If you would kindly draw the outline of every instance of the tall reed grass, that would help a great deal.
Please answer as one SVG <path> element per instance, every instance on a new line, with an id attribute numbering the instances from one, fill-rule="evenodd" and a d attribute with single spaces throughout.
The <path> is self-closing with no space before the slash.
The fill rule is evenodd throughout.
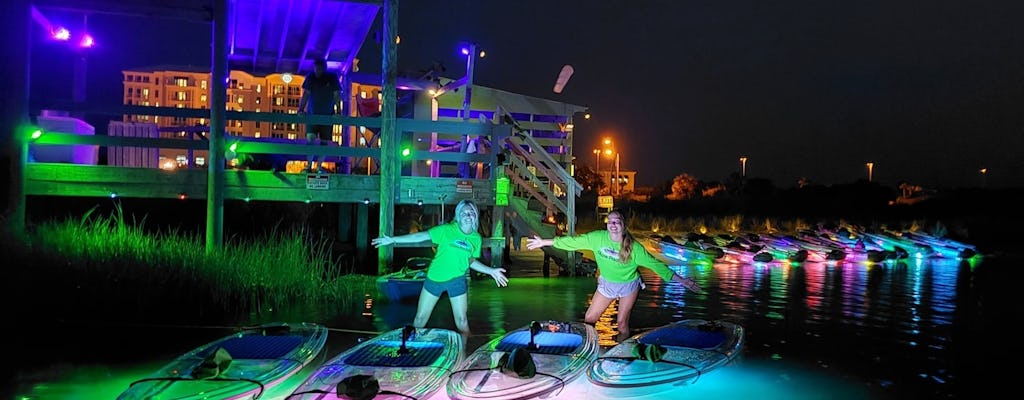
<path id="1" fill-rule="evenodd" d="M 375 292 L 374 276 L 346 273 L 331 257 L 330 243 L 324 239 L 309 240 L 303 232 L 280 232 L 275 230 L 259 240 L 227 240 L 223 248 L 207 251 L 202 236 L 174 231 L 150 233 L 143 230 L 144 221 L 127 220 L 119 208 L 109 216 L 97 216 L 91 211 L 79 218 L 47 222 L 32 228 L 24 238 L 16 238 L 8 232 L 3 248 L 15 265 L 15 298 L 32 299 L 44 310 L 70 318 L 113 317 L 138 320 L 222 320 L 225 316 L 258 313 L 299 304 L 326 305 L 343 308 L 360 306 L 365 294 Z"/>

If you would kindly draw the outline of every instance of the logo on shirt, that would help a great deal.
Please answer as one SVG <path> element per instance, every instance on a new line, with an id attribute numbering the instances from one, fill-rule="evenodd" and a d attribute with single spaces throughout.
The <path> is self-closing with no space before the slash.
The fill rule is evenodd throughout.
<path id="1" fill-rule="evenodd" d="M 619 259 L 619 251 L 609 247 L 602 247 L 599 252 L 601 255 L 605 257 L 610 259 L 617 260 Z"/>
<path id="2" fill-rule="evenodd" d="M 472 248 L 472 245 L 466 240 L 462 239 L 458 239 L 452 242 L 452 246 L 453 246 L 460 249 L 471 252 Z"/>

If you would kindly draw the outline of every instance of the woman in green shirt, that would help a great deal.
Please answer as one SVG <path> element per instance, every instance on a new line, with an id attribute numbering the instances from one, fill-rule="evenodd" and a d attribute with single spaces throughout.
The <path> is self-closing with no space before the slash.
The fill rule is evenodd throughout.
<path id="1" fill-rule="evenodd" d="M 684 278 L 673 271 L 664 263 L 655 258 L 628 232 L 622 213 L 616 210 L 610 212 L 607 217 L 606 230 L 598 230 L 575 236 L 564 236 L 551 239 L 543 239 L 537 236 L 527 240 L 527 249 L 536 249 L 550 245 L 556 248 L 570 251 L 579 250 L 588 250 L 593 251 L 598 268 L 598 287 L 586 312 L 585 322 L 594 325 L 613 300 L 618 299 L 619 303 L 618 323 L 619 337 L 623 339 L 629 335 L 629 318 L 640 289 L 644 287 L 638 270 L 641 266 L 650 269 L 664 280 L 678 282 L 690 291 L 702 292 L 701 287 L 691 278 Z"/>
<path id="2" fill-rule="evenodd" d="M 467 312 L 468 306 L 468 287 L 466 279 L 469 268 L 492 277 L 499 287 L 507 286 L 508 280 L 504 273 L 506 269 L 489 267 L 477 260 L 481 256 L 482 238 L 478 231 L 479 225 L 479 214 L 476 204 L 469 200 L 463 200 L 456 205 L 453 221 L 433 227 L 424 232 L 418 232 L 394 237 L 384 236 L 372 239 L 371 244 L 377 247 L 401 243 L 416 243 L 430 240 L 438 249 L 427 270 L 427 276 L 419 297 L 417 309 L 413 325 L 417 328 L 424 328 L 440 296 L 447 290 L 452 308 L 456 328 L 465 335 L 469 335 Z"/>

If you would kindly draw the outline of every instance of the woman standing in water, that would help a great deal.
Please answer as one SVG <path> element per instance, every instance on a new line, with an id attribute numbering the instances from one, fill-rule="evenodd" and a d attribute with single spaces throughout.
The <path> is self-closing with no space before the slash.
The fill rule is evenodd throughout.
<path id="1" fill-rule="evenodd" d="M 655 258 L 639 243 L 633 237 L 626 228 L 626 223 L 621 211 L 613 210 L 607 215 L 606 230 L 597 230 L 575 236 L 563 236 L 550 239 L 543 239 L 537 236 L 527 240 L 527 249 L 536 249 L 549 245 L 559 249 L 571 251 L 580 250 L 593 250 L 598 268 L 598 285 L 585 315 L 585 322 L 594 325 L 613 300 L 619 300 L 618 320 L 619 340 L 628 338 L 630 314 L 640 291 L 644 286 L 638 270 L 641 266 L 650 269 L 664 280 L 678 282 L 688 290 L 701 293 L 703 289 L 691 278 L 685 278 L 675 273 L 664 263 Z"/>
<path id="2" fill-rule="evenodd" d="M 482 238 L 478 231 L 479 225 L 479 215 L 477 206 L 471 200 L 462 200 L 456 206 L 453 221 L 432 227 L 426 231 L 391 237 L 383 236 L 371 240 L 371 244 L 377 247 L 401 243 L 416 243 L 430 240 L 438 249 L 427 270 L 427 276 L 419 297 L 417 309 L 413 325 L 417 328 L 424 328 L 440 296 L 447 290 L 457 329 L 465 335 L 469 335 L 467 312 L 468 306 L 468 286 L 466 276 L 469 268 L 492 277 L 499 287 L 507 286 L 508 280 L 504 273 L 506 269 L 489 267 L 477 260 L 481 256 Z"/>

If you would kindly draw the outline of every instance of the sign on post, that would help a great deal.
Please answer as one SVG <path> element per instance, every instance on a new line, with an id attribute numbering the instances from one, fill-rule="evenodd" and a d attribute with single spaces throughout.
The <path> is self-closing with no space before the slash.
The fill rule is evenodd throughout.
<path id="1" fill-rule="evenodd" d="M 614 206 L 613 196 L 609 195 L 598 196 L 597 207 L 597 214 L 599 217 L 608 215 Z"/>
<path id="2" fill-rule="evenodd" d="M 306 188 L 312 190 L 325 190 L 329 189 L 329 175 L 323 175 L 309 174 L 306 178 Z"/>

